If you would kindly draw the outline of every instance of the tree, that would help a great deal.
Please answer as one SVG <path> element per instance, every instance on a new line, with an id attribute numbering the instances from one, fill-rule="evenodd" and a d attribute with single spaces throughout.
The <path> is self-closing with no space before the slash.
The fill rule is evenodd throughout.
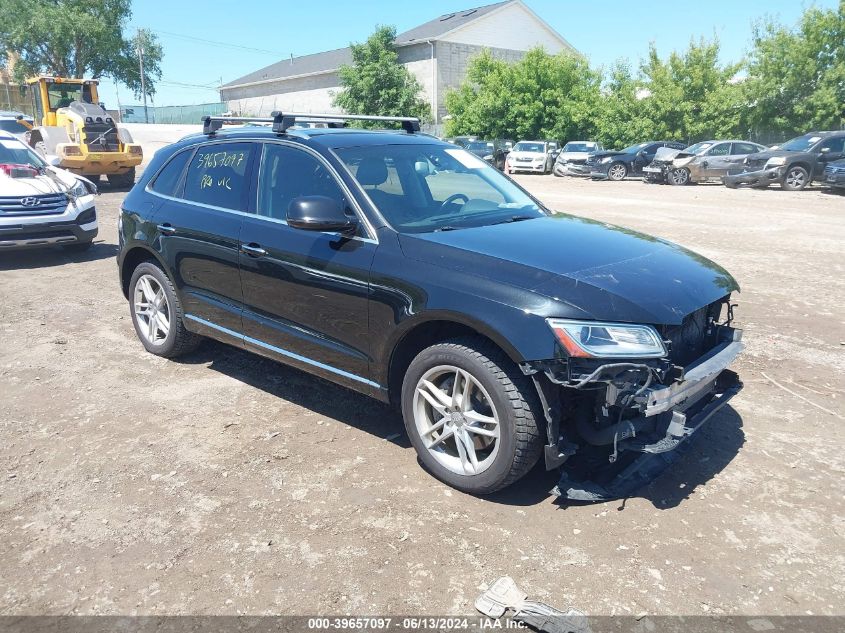
<path id="1" fill-rule="evenodd" d="M 650 48 L 648 57 L 641 65 L 642 84 L 645 91 L 640 110 L 643 116 L 654 123 L 652 137 L 689 141 L 743 134 L 745 109 L 743 102 L 743 89 L 735 78 L 742 67 L 741 63 L 721 65 L 719 61 L 719 44 L 716 40 L 708 42 L 702 38 L 698 43 L 692 41 L 684 53 L 672 52 L 665 61 L 660 58 L 654 44 Z"/>
<path id="2" fill-rule="evenodd" d="M 596 113 L 596 139 L 602 142 L 605 147 L 621 147 L 630 145 L 655 136 L 655 122 L 644 115 L 641 101 L 647 92 L 642 81 L 633 76 L 630 66 L 625 61 L 617 61 L 608 72 L 603 87 L 601 104 Z"/>
<path id="3" fill-rule="evenodd" d="M 351 45 L 353 64 L 340 67 L 339 76 L 343 89 L 334 96 L 334 105 L 350 113 L 389 116 L 415 116 L 425 121 L 431 120 L 431 106 L 420 97 L 421 87 L 418 81 L 399 61 L 394 45 L 397 30 L 393 27 L 380 26 L 365 42 Z"/>
<path id="4" fill-rule="evenodd" d="M 840 128 L 845 122 L 845 22 L 845 0 L 840 0 L 838 9 L 823 10 L 813 7 L 805 11 L 796 28 L 791 29 L 770 21 L 760 23 L 755 28 L 749 62 L 747 89 L 752 106 L 752 117 L 755 127 L 763 130 L 787 134 L 802 133 L 810 129 Z"/>
<path id="5" fill-rule="evenodd" d="M 131 15 L 131 0 L 0 0 L 0 50 L 4 50 L 16 57 L 14 72 L 17 79 L 40 73 L 46 73 L 75 78 L 108 76 L 126 85 L 140 98 L 141 84 L 136 41 L 124 37 L 123 30 Z M 160 66 L 163 50 L 154 35 L 142 31 L 139 36 L 143 44 L 146 92 L 150 95 L 155 94 L 155 83 L 161 76 Z"/>
<path id="6" fill-rule="evenodd" d="M 540 47 L 527 52 L 519 62 L 510 65 L 486 50 L 470 62 L 465 82 L 457 89 L 446 94 L 446 105 L 453 118 L 447 122 L 447 135 L 476 134 L 489 138 L 546 138 L 559 139 L 588 138 L 593 134 L 595 127 L 595 112 L 600 100 L 600 74 L 591 70 L 585 58 L 569 53 L 549 54 Z"/>

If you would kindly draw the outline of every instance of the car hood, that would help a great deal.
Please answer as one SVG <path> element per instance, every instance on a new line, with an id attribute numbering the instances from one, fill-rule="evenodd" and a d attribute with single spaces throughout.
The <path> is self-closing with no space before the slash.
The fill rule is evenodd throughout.
<path id="1" fill-rule="evenodd" d="M 433 233 L 400 235 L 400 243 L 407 257 L 438 266 L 498 281 L 548 298 L 546 316 L 571 316 L 601 320 L 673 325 L 681 323 L 684 316 L 740 288 L 731 275 L 712 261 L 672 243 L 631 230 L 565 214 L 519 222 Z"/>
<path id="2" fill-rule="evenodd" d="M 23 197 L 51 193 L 63 193 L 73 188 L 78 180 L 76 176 L 64 170 L 47 167 L 44 174 L 33 177 L 8 177 L 4 172 L 0 172 L 0 196 L 8 197 L 19 196 Z"/>
<path id="3" fill-rule="evenodd" d="M 605 150 L 597 152 L 592 152 L 591 156 L 599 160 L 606 157 L 611 156 L 631 156 L 633 155 L 621 151 Z"/>
<path id="4" fill-rule="evenodd" d="M 671 162 L 676 158 L 690 157 L 695 156 L 677 149 L 666 147 L 662 147 L 657 150 L 654 158 L 654 162 L 663 162 L 667 163 Z"/>

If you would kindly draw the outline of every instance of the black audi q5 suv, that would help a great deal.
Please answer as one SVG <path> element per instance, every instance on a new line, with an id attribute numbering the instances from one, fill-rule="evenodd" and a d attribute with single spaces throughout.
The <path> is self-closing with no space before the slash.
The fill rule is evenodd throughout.
<path id="1" fill-rule="evenodd" d="M 679 246 L 637 232 L 549 210 L 509 178 L 467 150 L 419 133 L 416 120 L 401 119 L 405 131 L 369 131 L 340 127 L 344 118 L 325 114 L 323 128 L 300 127 L 307 117 L 275 114 L 271 127 L 251 126 L 221 130 L 222 120 L 207 118 L 204 131 L 160 150 L 123 203 L 120 219 L 119 277 L 138 337 L 149 352 L 169 358 L 185 354 L 206 336 L 271 358 L 400 407 L 408 435 L 424 467 L 449 485 L 478 495 L 511 485 L 542 459 L 550 470 L 580 456 L 618 469 L 619 479 L 568 481 L 561 493 L 576 498 L 603 499 L 625 494 L 625 486 L 641 484 L 642 472 L 631 465 L 643 456 L 673 452 L 742 387 L 735 374 L 726 368 L 742 349 L 741 331 L 731 327 L 734 279 L 718 265 Z"/>

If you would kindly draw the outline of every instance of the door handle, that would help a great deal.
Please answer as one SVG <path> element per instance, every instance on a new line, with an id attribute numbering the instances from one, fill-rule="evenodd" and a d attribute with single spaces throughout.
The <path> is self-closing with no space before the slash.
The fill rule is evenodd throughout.
<path id="1" fill-rule="evenodd" d="M 262 257 L 266 255 L 267 251 L 259 246 L 260 245 L 253 243 L 241 245 L 241 252 L 248 255 L 252 257 Z"/>
<path id="2" fill-rule="evenodd" d="M 176 233 L 176 229 L 168 223 L 165 223 L 157 225 L 157 230 L 163 235 L 172 235 Z"/>

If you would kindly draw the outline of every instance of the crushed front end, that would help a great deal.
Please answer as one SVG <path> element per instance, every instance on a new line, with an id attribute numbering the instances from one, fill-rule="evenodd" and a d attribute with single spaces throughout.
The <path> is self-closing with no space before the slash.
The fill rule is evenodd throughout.
<path id="1" fill-rule="evenodd" d="M 743 350 L 742 331 L 731 327 L 732 308 L 727 297 L 687 315 L 680 325 L 672 326 L 596 323 L 549 320 L 561 344 L 560 358 L 525 364 L 522 369 L 534 379 L 547 416 L 549 442 L 544 453 L 548 470 L 562 466 L 562 477 L 554 493 L 571 500 L 594 501 L 624 498 L 663 472 L 685 449 L 687 440 L 743 387 L 737 375 L 727 368 Z M 639 357 L 628 352 L 644 351 Z"/>

